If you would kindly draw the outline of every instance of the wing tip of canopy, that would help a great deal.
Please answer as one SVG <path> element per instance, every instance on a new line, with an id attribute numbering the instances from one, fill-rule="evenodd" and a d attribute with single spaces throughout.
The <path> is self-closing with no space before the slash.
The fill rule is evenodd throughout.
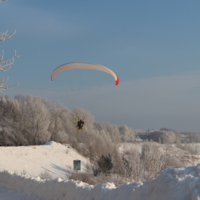
<path id="1" fill-rule="evenodd" d="M 115 82 L 116 87 L 118 84 L 119 86 L 120 81 L 119 77 L 118 77 L 116 74 L 117 78 Z"/>

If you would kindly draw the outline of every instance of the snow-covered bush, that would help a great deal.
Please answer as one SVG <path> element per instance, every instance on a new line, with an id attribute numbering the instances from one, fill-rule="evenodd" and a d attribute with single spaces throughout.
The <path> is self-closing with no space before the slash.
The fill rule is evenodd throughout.
<path id="1" fill-rule="evenodd" d="M 164 130 L 154 131 L 150 133 L 149 132 L 148 139 L 150 140 L 164 144 L 172 144 L 177 142 L 180 141 L 180 133 L 178 131 L 167 129 L 168 130 Z"/>
<path id="2" fill-rule="evenodd" d="M 128 127 L 125 125 L 121 126 L 120 125 L 119 130 L 121 142 L 133 142 L 134 140 L 135 132 L 132 128 Z"/>
<path id="3" fill-rule="evenodd" d="M 42 179 L 46 180 L 47 179 L 53 179 L 52 175 L 48 172 L 45 170 L 45 171 L 40 173 L 39 177 Z"/>
<path id="4" fill-rule="evenodd" d="M 156 177 L 162 169 L 164 169 L 166 165 L 165 158 L 165 157 L 160 151 L 155 143 L 151 142 L 145 142 L 142 147 L 142 150 L 140 158 L 141 160 L 141 167 L 143 167 L 144 175 L 144 180 L 148 180 Z"/>

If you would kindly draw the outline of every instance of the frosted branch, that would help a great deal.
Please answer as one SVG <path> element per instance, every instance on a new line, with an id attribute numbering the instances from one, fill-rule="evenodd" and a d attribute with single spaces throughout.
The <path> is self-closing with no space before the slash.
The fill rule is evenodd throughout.
<path id="1" fill-rule="evenodd" d="M 4 92 L 3 91 L 8 89 L 14 87 L 18 86 L 20 84 L 16 84 L 12 86 L 8 86 L 4 87 L 4 85 L 8 80 L 10 78 L 7 77 L 5 77 L 1 79 L 0 84 L 0 92 L 4 94 Z"/>
<path id="2" fill-rule="evenodd" d="M 19 56 L 16 55 L 16 51 L 15 51 L 13 56 L 6 59 L 4 59 L 4 51 L 2 51 L 2 54 L 0 56 L 0 71 L 6 71 L 10 69 L 12 64 L 14 64 L 14 58 Z M 3 95 L 4 93 L 3 91 L 8 89 L 14 87 L 18 86 L 18 84 L 16 84 L 12 86 L 6 86 L 5 88 L 4 84 L 8 81 L 8 77 L 5 77 L 1 79 L 0 82 L 0 91 Z"/>
<path id="3" fill-rule="evenodd" d="M 0 32 L 0 41 L 3 41 L 13 36 L 16 32 L 16 29 L 12 34 L 8 34 L 8 30 L 4 31 L 6 32 Z M 1 1 L 3 0 L 0 0 Z"/>
<path id="4" fill-rule="evenodd" d="M 4 59 L 4 51 L 2 51 L 2 54 L 0 56 L 0 71 L 6 71 L 10 69 L 12 64 L 14 64 L 14 58 L 19 56 L 16 55 L 16 51 L 15 51 L 13 56 L 6 59 Z"/>

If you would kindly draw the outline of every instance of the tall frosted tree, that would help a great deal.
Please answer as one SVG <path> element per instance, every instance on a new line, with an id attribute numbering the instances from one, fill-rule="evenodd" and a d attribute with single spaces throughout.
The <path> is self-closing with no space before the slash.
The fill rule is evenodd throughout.
<path id="1" fill-rule="evenodd" d="M 26 112 L 27 113 L 24 112 L 25 116 L 24 114 L 26 125 L 26 130 L 28 131 L 29 135 L 30 138 L 32 134 L 32 136 L 34 145 L 35 144 L 39 144 L 43 143 L 49 139 L 48 132 L 47 130 L 50 122 L 49 117 L 48 109 L 47 108 L 43 102 L 43 98 L 39 97 L 34 97 L 29 95 L 27 96 L 26 96 L 24 100 L 25 100 L 23 107 L 25 108 Z"/>
<path id="2" fill-rule="evenodd" d="M 50 140 L 55 141 L 60 141 L 65 140 L 66 142 L 67 137 L 66 132 L 69 133 L 69 128 L 70 128 L 68 120 L 69 119 L 69 115 L 70 111 L 63 105 L 59 103 L 53 103 L 50 108 L 49 110 L 50 112 L 50 123 L 48 129 L 48 130 L 51 134 Z"/>

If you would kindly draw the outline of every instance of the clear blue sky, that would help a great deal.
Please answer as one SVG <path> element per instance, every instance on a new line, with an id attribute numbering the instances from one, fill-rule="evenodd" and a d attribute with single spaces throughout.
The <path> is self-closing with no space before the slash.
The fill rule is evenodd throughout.
<path id="1" fill-rule="evenodd" d="M 11 56 L 15 49 L 20 57 L 16 59 L 15 64 L 5 75 L 10 77 L 8 85 L 19 83 L 19 87 L 8 90 L 7 95 L 13 96 L 19 94 L 41 96 L 54 101 L 59 100 L 70 108 L 61 90 L 57 91 L 50 79 L 50 74 L 55 67 L 68 62 L 85 62 L 101 64 L 110 68 L 117 73 L 121 80 L 119 87 L 113 86 L 106 87 L 105 83 L 99 93 L 101 97 L 93 108 L 90 104 L 85 106 L 94 116 L 96 121 L 106 121 L 118 125 L 125 124 L 136 129 L 161 128 L 165 127 L 176 129 L 180 131 L 189 131 L 200 132 L 200 58 L 199 54 L 200 40 L 200 1 L 172 0 L 164 1 L 156 0 L 148 1 L 130 0 L 122 1 L 100 0 L 102 1 L 76 0 L 59 1 L 53 0 L 44 1 L 38 0 L 9 0 L 0 3 L 1 32 L 8 29 L 11 34 L 16 28 L 17 32 L 12 38 L 0 43 L 1 49 L 5 51 L 5 57 Z M 86 91 L 81 98 L 82 103 L 88 104 L 88 96 Z"/>

